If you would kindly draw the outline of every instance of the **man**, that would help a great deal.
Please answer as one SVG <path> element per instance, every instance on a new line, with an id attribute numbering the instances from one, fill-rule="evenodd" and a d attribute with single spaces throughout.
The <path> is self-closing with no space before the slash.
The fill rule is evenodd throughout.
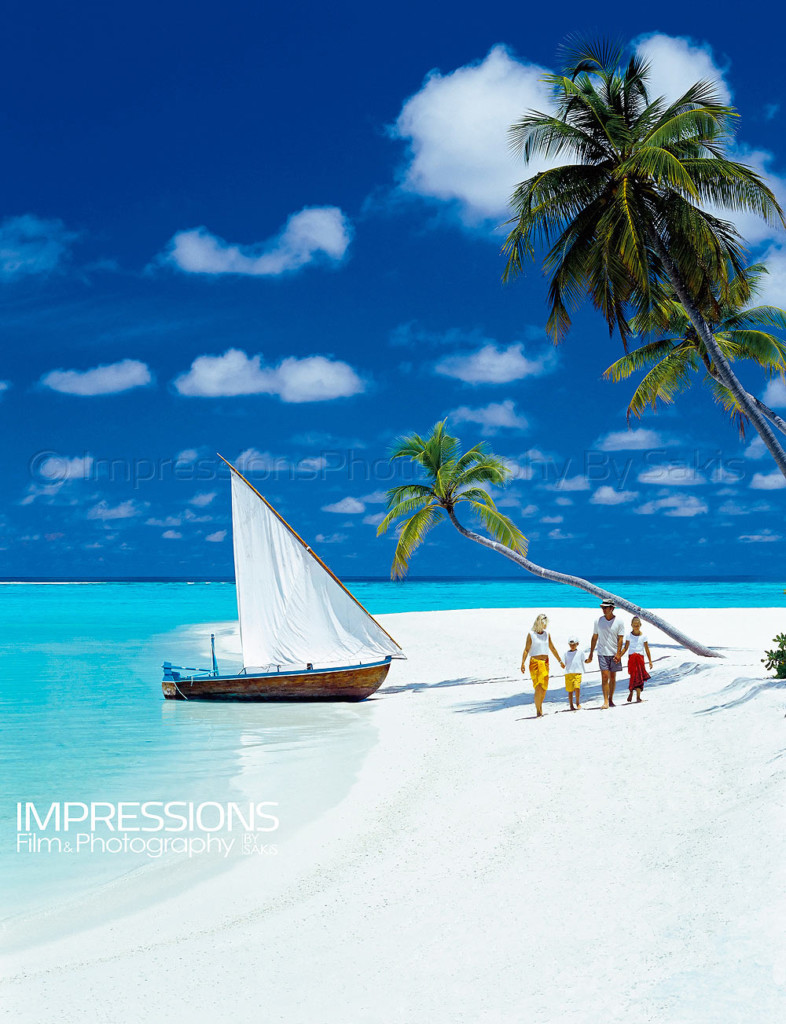
<path id="1" fill-rule="evenodd" d="M 614 616 L 615 606 L 613 602 L 607 599 L 600 604 L 603 614 L 596 622 L 590 650 L 586 663 L 590 663 L 597 645 L 599 666 L 601 671 L 602 686 L 604 699 L 603 708 L 615 707 L 613 700 L 616 683 L 616 673 L 622 670 L 621 657 L 624 635 L 624 624 Z"/>

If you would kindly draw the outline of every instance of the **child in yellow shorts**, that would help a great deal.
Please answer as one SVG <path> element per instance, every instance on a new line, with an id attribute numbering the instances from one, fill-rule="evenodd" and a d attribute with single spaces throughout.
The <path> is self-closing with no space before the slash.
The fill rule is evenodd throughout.
<path id="1" fill-rule="evenodd" d="M 578 649 L 579 640 L 575 638 L 569 638 L 569 649 L 564 655 L 565 669 L 565 683 L 569 698 L 571 710 L 580 709 L 580 689 L 584 659 L 584 653 Z M 575 707 L 574 704 L 574 694 L 575 696 Z"/>

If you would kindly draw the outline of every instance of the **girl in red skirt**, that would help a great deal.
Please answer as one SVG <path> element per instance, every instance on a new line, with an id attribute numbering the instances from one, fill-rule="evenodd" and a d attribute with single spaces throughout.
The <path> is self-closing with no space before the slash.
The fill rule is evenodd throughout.
<path id="1" fill-rule="evenodd" d="M 621 656 L 628 652 L 628 669 L 630 677 L 628 702 L 632 701 L 634 690 L 636 694 L 636 701 L 641 702 L 641 693 L 645 681 L 649 680 L 650 676 L 645 668 L 645 654 L 651 670 L 653 665 L 647 639 L 641 632 L 641 620 L 637 617 L 633 617 L 631 625 L 632 629 L 626 640 Z"/>

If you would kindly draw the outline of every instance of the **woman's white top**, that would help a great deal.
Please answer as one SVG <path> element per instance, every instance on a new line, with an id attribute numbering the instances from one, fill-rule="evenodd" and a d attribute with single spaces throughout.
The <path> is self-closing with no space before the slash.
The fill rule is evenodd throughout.
<path id="1" fill-rule="evenodd" d="M 644 644 L 648 642 L 646 636 L 642 633 L 637 636 L 631 632 L 627 638 L 628 644 L 629 642 L 628 654 L 640 654 L 645 655 Z"/>
<path id="2" fill-rule="evenodd" d="M 582 674 L 585 660 L 585 654 L 581 649 L 575 651 L 569 650 L 564 654 L 565 670 L 565 674 Z"/>
<path id="3" fill-rule="evenodd" d="M 544 630 L 541 634 L 532 631 L 528 634 L 531 639 L 530 656 L 549 655 L 549 632 Z"/>

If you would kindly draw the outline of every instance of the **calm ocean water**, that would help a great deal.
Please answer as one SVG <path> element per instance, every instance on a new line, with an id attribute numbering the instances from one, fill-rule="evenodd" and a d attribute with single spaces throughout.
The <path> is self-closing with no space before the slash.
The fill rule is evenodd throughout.
<path id="1" fill-rule="evenodd" d="M 0 584 L 0 799 L 3 826 L 0 835 L 4 916 L 28 910 L 107 882 L 151 862 L 144 855 L 99 853 L 74 855 L 17 852 L 16 803 L 23 800 L 46 806 L 53 801 L 276 801 L 282 825 L 277 839 L 283 843 L 292 830 L 344 796 L 375 739 L 371 705 L 209 705 L 163 701 L 160 686 L 162 660 L 193 666 L 209 665 L 209 633 L 216 624 L 223 670 L 234 668 L 230 624 L 236 619 L 235 592 L 232 583 L 108 582 L 76 584 Z M 351 589 L 373 614 L 464 608 L 594 605 L 594 599 L 576 590 L 531 579 L 506 580 L 411 580 L 403 584 L 363 580 L 350 583 Z M 784 581 L 726 580 L 598 580 L 611 590 L 649 607 L 769 607 L 785 605 Z"/>

